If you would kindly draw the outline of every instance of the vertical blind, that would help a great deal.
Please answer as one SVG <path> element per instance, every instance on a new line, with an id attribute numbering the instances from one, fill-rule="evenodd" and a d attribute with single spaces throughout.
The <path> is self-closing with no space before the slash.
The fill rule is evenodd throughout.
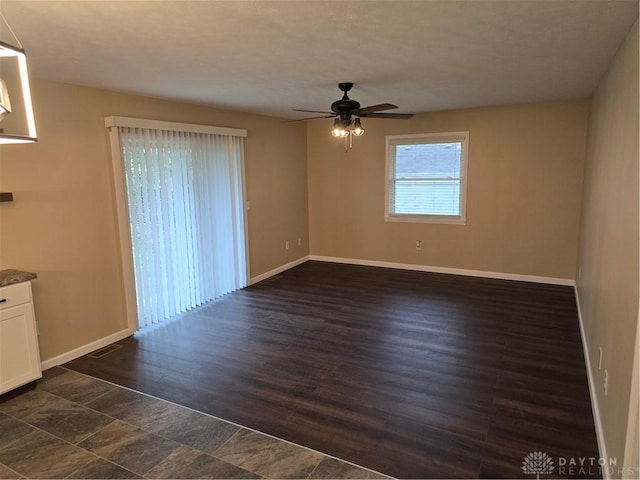
<path id="1" fill-rule="evenodd" d="M 157 323 L 247 285 L 245 256 L 243 182 L 243 139 L 237 136 L 171 131 L 119 126 L 118 130 L 126 182 L 139 328 Z"/>

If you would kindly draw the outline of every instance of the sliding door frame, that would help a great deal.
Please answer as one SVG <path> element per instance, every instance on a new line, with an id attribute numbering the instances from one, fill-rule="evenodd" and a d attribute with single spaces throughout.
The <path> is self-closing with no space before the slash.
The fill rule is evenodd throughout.
<path id="1" fill-rule="evenodd" d="M 135 280 L 128 201 L 120 138 L 117 127 L 122 126 L 161 130 L 166 130 L 246 137 L 247 130 L 229 128 L 141 119 L 127 117 L 109 116 L 104 119 L 105 125 L 109 130 L 114 188 L 122 275 L 122 284 L 125 300 L 125 314 L 129 333 L 133 335 L 139 328 Z M 249 284 L 250 274 L 247 201 L 244 154 L 244 145 L 242 145 L 241 172 L 243 196 L 242 194 L 243 208 L 245 252 L 245 264 L 247 284 Z"/>

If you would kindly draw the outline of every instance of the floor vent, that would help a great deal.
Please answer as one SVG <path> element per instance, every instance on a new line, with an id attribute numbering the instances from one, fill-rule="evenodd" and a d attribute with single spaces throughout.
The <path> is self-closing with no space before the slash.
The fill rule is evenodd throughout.
<path id="1" fill-rule="evenodd" d="M 98 359 L 103 357 L 123 347 L 121 346 L 123 345 L 116 344 L 112 344 L 105 347 L 99 349 L 95 351 L 88 355 L 88 357 Z"/>

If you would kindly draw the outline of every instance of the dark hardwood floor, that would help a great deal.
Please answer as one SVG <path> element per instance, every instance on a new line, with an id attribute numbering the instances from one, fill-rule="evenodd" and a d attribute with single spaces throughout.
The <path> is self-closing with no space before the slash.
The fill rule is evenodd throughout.
<path id="1" fill-rule="evenodd" d="M 97 360 L 86 356 L 64 366 L 226 419 L 397 477 L 408 478 L 536 478 L 521 471 L 524 456 L 533 451 L 546 452 L 556 463 L 552 477 L 600 477 L 599 471 L 560 471 L 557 457 L 598 457 L 597 447 L 573 289 L 569 287 L 314 262 L 309 262 L 193 311 L 172 322 L 118 342 L 124 347 Z"/>

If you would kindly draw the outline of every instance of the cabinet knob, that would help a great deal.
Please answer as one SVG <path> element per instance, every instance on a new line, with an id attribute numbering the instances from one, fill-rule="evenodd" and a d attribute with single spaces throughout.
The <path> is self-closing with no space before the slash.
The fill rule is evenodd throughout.
<path id="1" fill-rule="evenodd" d="M 0 303 L 3 303 L 7 301 L 7 300 L 6 298 L 2 298 L 1 300 L 0 298 Z"/>

